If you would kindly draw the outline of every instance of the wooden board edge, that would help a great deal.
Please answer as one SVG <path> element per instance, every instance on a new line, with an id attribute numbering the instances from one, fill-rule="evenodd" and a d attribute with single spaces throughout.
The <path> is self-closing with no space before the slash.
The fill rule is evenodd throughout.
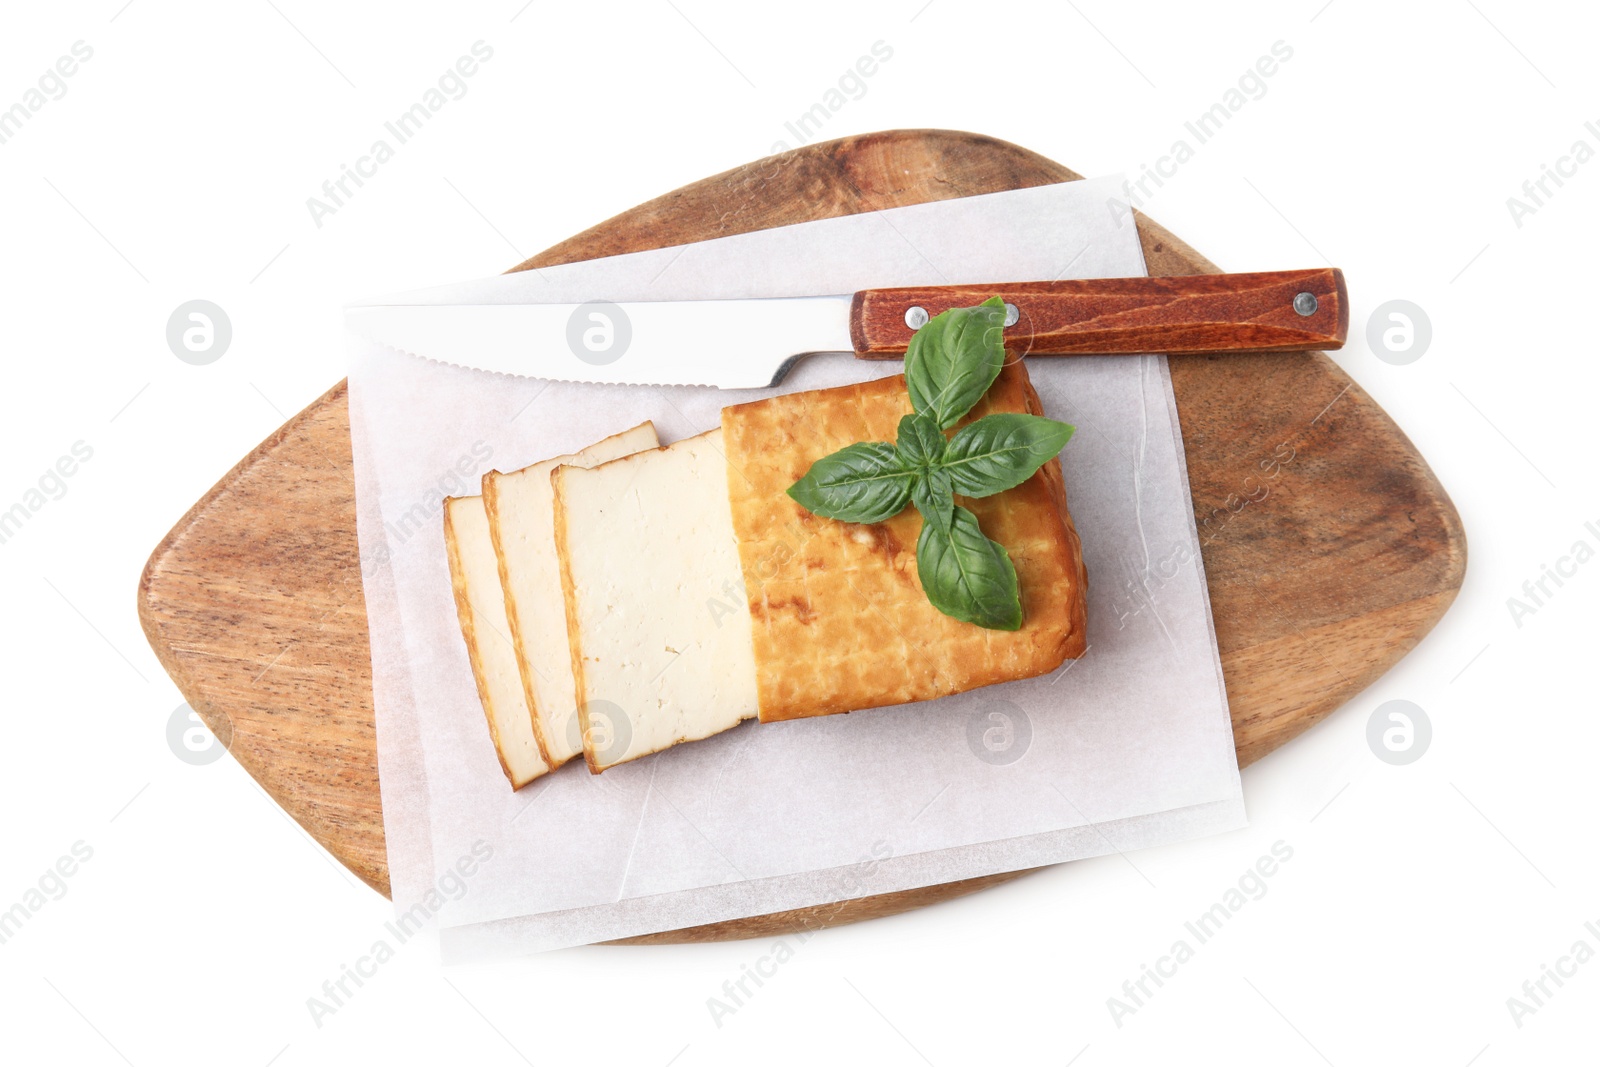
<path id="1" fill-rule="evenodd" d="M 152 598 L 158 574 L 165 560 L 176 551 L 191 527 L 203 514 L 211 510 L 235 481 L 261 460 L 312 415 L 314 410 L 338 398 L 348 389 L 348 379 L 342 379 L 278 427 L 231 467 L 176 521 L 149 555 L 139 577 L 137 593 L 137 615 L 147 642 L 165 671 L 215 734 L 218 728 L 214 711 L 197 706 L 189 697 L 190 679 L 162 635 L 158 609 Z M 226 726 L 229 720 L 223 715 L 219 721 Z"/>
<path id="2" fill-rule="evenodd" d="M 177 656 L 177 647 L 164 636 L 158 606 L 153 597 L 164 563 L 179 550 L 190 528 L 204 515 L 219 505 L 220 499 L 258 463 L 266 459 L 282 443 L 329 405 L 348 406 L 348 378 L 340 380 L 269 434 L 223 474 L 171 527 L 148 557 L 139 577 L 137 591 L 137 616 L 148 645 L 186 702 L 269 798 L 285 810 L 297 824 L 347 870 L 387 899 L 391 895 L 387 870 L 356 861 L 339 843 L 331 828 L 302 811 L 275 788 L 271 774 L 246 753 L 233 750 L 232 719 L 224 709 L 213 707 Z"/>
<path id="3" fill-rule="evenodd" d="M 655 247 L 667 247 L 670 243 L 637 245 L 624 249 L 610 235 L 627 217 L 660 213 L 682 214 L 687 202 L 709 188 L 737 183 L 758 184 L 760 172 L 787 165 L 789 160 L 822 152 L 838 163 L 840 176 L 854 188 L 863 206 L 855 214 L 870 212 L 873 198 L 848 177 L 846 160 L 871 145 L 922 142 L 957 144 L 976 151 L 997 151 L 1018 166 L 1025 162 L 1037 172 L 1052 173 L 1059 182 L 1083 180 L 1084 176 L 1038 153 L 1011 142 L 985 134 L 940 128 L 898 128 L 845 136 L 827 142 L 814 142 L 741 164 L 640 203 L 606 219 L 523 261 L 506 272 L 511 273 Z M 769 228 L 759 224 L 760 215 L 753 212 L 730 226 L 726 210 L 718 212 L 719 238 Z M 1052 182 L 1021 182 L 1012 188 L 1025 188 Z M 924 202 L 960 198 L 935 196 Z"/>

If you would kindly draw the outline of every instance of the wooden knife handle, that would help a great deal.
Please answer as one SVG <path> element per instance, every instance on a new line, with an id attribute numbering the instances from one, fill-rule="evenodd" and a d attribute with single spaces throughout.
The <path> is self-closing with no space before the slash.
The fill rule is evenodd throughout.
<path id="1" fill-rule="evenodd" d="M 908 311 L 919 307 L 930 317 L 953 307 L 970 307 L 996 295 L 1019 310 L 1017 322 L 1004 330 L 1007 350 L 1026 355 L 1117 354 L 1149 353 L 1186 354 L 1239 351 L 1284 352 L 1340 349 L 1348 330 L 1348 298 L 1342 271 L 1330 268 L 1259 273 L 1077 280 L 863 290 L 855 294 L 850 317 L 853 347 L 859 358 L 884 359 L 903 355 L 914 331 L 908 324 Z"/>

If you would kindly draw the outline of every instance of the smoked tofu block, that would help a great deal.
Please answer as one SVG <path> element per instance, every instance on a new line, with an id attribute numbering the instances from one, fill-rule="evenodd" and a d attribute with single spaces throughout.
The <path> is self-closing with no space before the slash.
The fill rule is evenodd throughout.
<path id="1" fill-rule="evenodd" d="M 517 658 L 509 632 L 499 573 L 482 497 L 445 498 L 444 505 L 444 533 L 456 607 L 478 692 L 502 769 L 516 790 L 551 769 L 538 746 L 525 697 Z"/>
<path id="2" fill-rule="evenodd" d="M 586 469 L 561 465 L 554 471 L 555 533 L 566 613 L 566 628 L 587 762 L 592 772 L 726 730 L 757 714 L 756 663 L 729 498 L 721 429 Z"/>
<path id="3" fill-rule="evenodd" d="M 814 461 L 856 441 L 895 441 L 899 419 L 912 411 L 903 374 L 852 386 L 787 394 L 724 409 L 722 424 L 733 525 L 751 620 L 759 715 L 763 723 L 931 699 L 986 685 L 1040 675 L 1083 653 L 1086 646 L 1086 578 L 1080 544 L 1068 513 L 1059 460 L 1052 459 L 1022 485 L 983 499 L 956 498 L 976 515 L 985 534 L 1006 548 L 1018 573 L 1024 624 L 1014 632 L 987 629 L 943 615 L 928 601 L 918 578 L 915 548 L 923 519 L 911 506 L 882 524 L 859 525 L 816 517 L 785 494 Z M 995 411 L 1044 414 L 1022 360 L 1012 360 L 960 426 Z"/>
<path id="4" fill-rule="evenodd" d="M 982 499 L 957 498 L 975 513 L 985 533 L 1005 546 L 1017 571 L 1024 621 L 1017 631 L 990 630 L 943 615 L 929 603 L 918 576 L 914 549 L 923 520 L 910 506 L 884 523 L 863 525 L 818 518 L 785 493 L 817 459 L 859 440 L 894 441 L 900 418 L 912 411 L 902 375 L 852 386 L 788 394 L 723 409 L 722 429 L 587 469 L 561 466 L 554 471 L 555 526 L 569 645 L 588 762 L 592 772 L 731 728 L 750 717 L 777 721 L 929 699 L 1049 672 L 1086 649 L 1086 577 L 1056 458 L 1014 489 Z M 960 425 L 995 412 L 1043 413 L 1022 363 L 1013 361 Z"/>
<path id="5" fill-rule="evenodd" d="M 556 768 L 583 751 L 555 540 L 551 472 L 559 466 L 589 467 L 659 445 L 653 424 L 646 422 L 568 455 L 559 456 L 511 473 L 490 472 L 483 479 L 484 504 L 497 572 L 496 588 L 503 591 L 504 628 L 514 653 L 523 705 L 529 711 L 533 733 L 546 764 Z"/>

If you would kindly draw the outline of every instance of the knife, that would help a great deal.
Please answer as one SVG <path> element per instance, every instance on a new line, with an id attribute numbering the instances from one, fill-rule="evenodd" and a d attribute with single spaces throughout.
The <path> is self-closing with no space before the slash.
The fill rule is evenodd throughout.
<path id="1" fill-rule="evenodd" d="M 395 303 L 347 307 L 346 325 L 370 341 L 426 358 L 472 368 L 543 378 L 616 384 L 696 385 L 735 389 L 775 386 L 802 355 L 848 351 L 865 360 L 903 356 L 915 331 L 944 309 L 973 306 L 997 295 L 1006 303 L 1006 349 L 1026 357 L 1149 353 L 1298 352 L 1339 349 L 1348 329 L 1348 299 L 1342 271 L 1328 268 L 1259 273 L 1071 280 L 875 289 L 835 296 L 729 300 L 479 304 Z"/>

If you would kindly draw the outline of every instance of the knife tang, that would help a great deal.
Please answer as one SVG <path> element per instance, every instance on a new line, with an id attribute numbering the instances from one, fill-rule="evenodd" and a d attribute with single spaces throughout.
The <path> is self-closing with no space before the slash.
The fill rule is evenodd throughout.
<path id="1" fill-rule="evenodd" d="M 1348 299 L 1342 271 L 1335 268 L 1257 273 L 1077 280 L 861 290 L 853 296 L 849 328 L 854 350 L 861 359 L 892 359 L 905 353 L 916 324 L 952 307 L 970 307 L 996 295 L 1017 309 L 1015 323 L 1004 330 L 1006 349 L 1026 355 L 1119 354 L 1141 353 L 1194 354 L 1241 351 L 1285 352 L 1339 349 L 1344 344 L 1348 327 Z"/>

